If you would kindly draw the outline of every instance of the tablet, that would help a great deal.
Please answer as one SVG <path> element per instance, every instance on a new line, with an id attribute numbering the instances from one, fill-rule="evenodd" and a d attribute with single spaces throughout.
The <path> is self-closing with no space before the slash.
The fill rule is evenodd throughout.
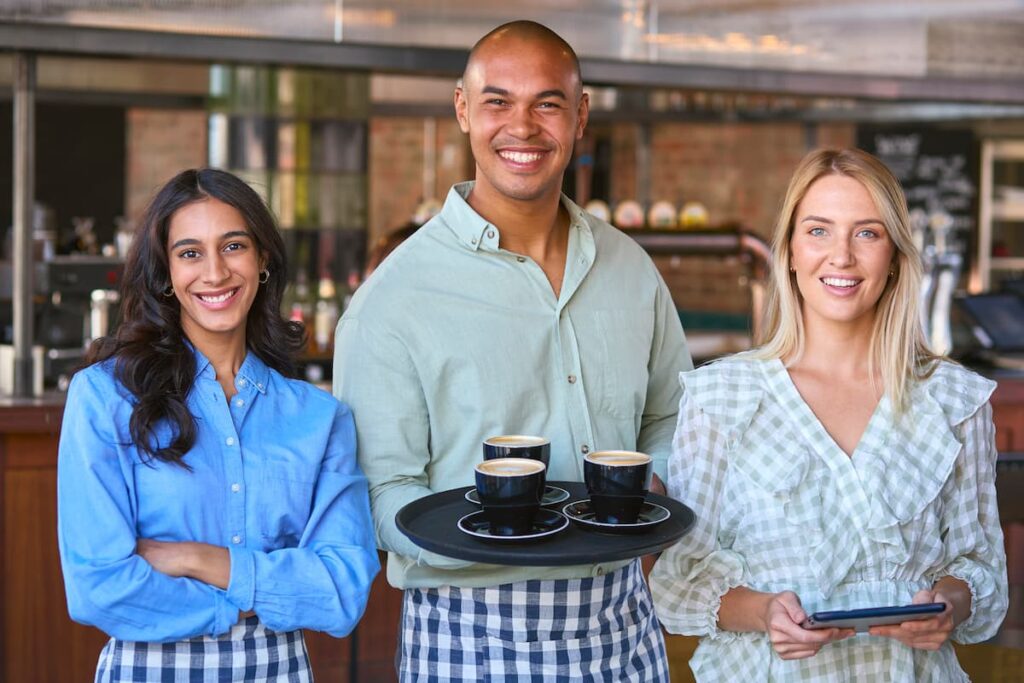
<path id="1" fill-rule="evenodd" d="M 942 613 L 946 607 L 945 603 L 927 603 L 898 606 L 889 606 L 849 610 L 816 612 L 811 615 L 800 625 L 808 629 L 825 629 L 829 628 L 854 629 L 859 632 L 865 632 L 872 626 L 899 624 L 905 621 L 927 619 Z"/>

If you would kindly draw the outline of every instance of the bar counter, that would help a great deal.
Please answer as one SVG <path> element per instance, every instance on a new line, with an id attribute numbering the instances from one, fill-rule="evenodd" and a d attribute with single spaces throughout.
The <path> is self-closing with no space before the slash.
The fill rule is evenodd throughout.
<path id="1" fill-rule="evenodd" d="M 4 584 L 0 599 L 0 680 L 23 683 L 74 683 L 92 679 L 98 654 L 108 637 L 96 629 L 72 623 L 67 613 L 56 539 L 56 483 L 57 443 L 65 395 L 55 393 L 28 399 L 0 397 L 0 576 Z M 341 640 L 307 631 L 307 642 L 318 682 L 394 680 L 393 665 L 402 593 L 388 586 L 382 571 L 373 585 L 369 606 L 354 635 Z M 997 443 L 1003 462 L 997 482 L 1002 522 L 1007 533 L 1011 584 L 1019 597 L 1024 583 L 1024 375 L 998 375 L 999 386 L 992 400 L 997 428 Z M 674 681 L 691 680 L 686 661 L 694 645 L 692 638 L 670 637 L 668 643 Z M 1023 605 L 1014 606 L 1005 626 L 1018 635 L 1024 627 Z"/>

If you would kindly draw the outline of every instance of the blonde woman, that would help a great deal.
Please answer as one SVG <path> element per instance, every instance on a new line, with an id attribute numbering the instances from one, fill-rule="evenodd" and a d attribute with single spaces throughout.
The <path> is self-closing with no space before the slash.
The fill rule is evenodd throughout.
<path id="1" fill-rule="evenodd" d="M 921 266 L 910 232 L 905 201 L 897 181 L 879 160 L 859 150 L 813 151 L 800 164 L 792 178 L 774 236 L 773 285 L 761 347 L 680 375 L 684 390 L 669 468 L 669 492 L 695 509 L 698 521 L 693 531 L 660 558 L 650 577 L 658 616 L 668 631 L 704 637 L 690 664 L 698 681 L 966 681 L 949 640 L 973 643 L 993 636 L 1007 609 L 1005 557 L 994 492 L 994 432 L 988 400 L 995 384 L 929 351 L 917 321 Z M 873 628 L 864 635 L 841 629 L 811 630 L 800 626 L 810 612 L 913 603 L 944 602 L 945 611 L 929 619 Z"/>

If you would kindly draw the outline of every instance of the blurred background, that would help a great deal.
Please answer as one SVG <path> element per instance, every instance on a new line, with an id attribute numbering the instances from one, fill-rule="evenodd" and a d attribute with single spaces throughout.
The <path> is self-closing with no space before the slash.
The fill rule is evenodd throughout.
<path id="1" fill-rule="evenodd" d="M 157 188 L 181 169 L 212 164 L 239 174 L 263 195 L 280 221 L 292 270 L 283 313 L 308 325 L 312 335 L 301 366 L 308 381 L 330 385 L 333 325 L 395 231 L 409 232 L 436 212 L 452 183 L 473 177 L 473 158 L 452 114 L 452 90 L 472 43 L 500 23 L 519 18 L 538 20 L 561 34 L 580 54 L 593 114 L 563 184 L 570 198 L 632 235 L 652 255 L 669 285 L 697 362 L 748 348 L 758 325 L 767 274 L 766 244 L 790 174 L 803 154 L 818 146 L 858 146 L 879 155 L 903 182 L 926 272 L 923 324 L 932 344 L 1000 382 L 993 400 L 998 428 L 1000 502 L 1009 553 L 1013 603 L 1005 628 L 992 643 L 963 648 L 960 655 L 975 681 L 1024 681 L 1024 270 L 1024 0 L 907 0 L 522 0 L 514 6 L 466 0 L 0 0 L 0 132 L 0 347 L 0 578 L 0 681 L 76 681 L 90 678 L 103 635 L 68 622 L 53 540 L 55 441 L 65 386 L 87 343 L 116 326 L 122 260 L 142 210 Z M 344 641 L 310 637 L 319 681 L 391 681 L 399 595 L 380 580 L 358 633 Z M 691 639 L 670 638 L 673 675 L 687 681 Z"/>

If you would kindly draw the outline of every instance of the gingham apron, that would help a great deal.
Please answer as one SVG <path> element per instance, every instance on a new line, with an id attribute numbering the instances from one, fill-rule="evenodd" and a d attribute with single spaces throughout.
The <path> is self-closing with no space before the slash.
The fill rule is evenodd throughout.
<path id="1" fill-rule="evenodd" d="M 515 681 L 669 683 L 664 640 L 638 560 L 604 576 L 561 580 L 532 580 L 484 588 L 409 589 L 405 593 L 398 665 L 401 683 L 461 682 L 492 683 Z"/>

